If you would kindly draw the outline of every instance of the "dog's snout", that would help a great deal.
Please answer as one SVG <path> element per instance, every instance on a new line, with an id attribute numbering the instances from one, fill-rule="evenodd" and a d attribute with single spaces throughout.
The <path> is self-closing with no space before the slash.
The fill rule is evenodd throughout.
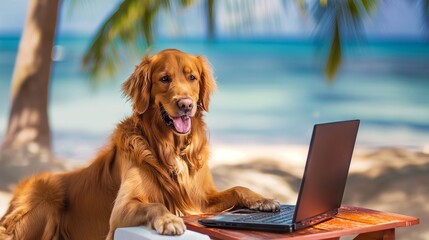
<path id="1" fill-rule="evenodd" d="M 177 103 L 178 108 L 182 111 L 187 112 L 191 111 L 193 108 L 193 104 L 194 106 L 192 99 L 188 98 L 182 98 L 178 100 Z"/>

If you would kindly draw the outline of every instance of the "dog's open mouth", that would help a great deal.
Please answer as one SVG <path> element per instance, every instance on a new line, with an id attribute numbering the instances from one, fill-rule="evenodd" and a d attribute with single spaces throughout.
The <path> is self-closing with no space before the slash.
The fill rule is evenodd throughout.
<path id="1" fill-rule="evenodd" d="M 191 117 L 187 115 L 185 115 L 177 117 L 173 117 L 168 114 L 163 106 L 161 104 L 160 108 L 162 116 L 162 118 L 164 122 L 167 126 L 172 126 L 173 130 L 180 134 L 186 134 L 190 132 L 191 128 Z"/>

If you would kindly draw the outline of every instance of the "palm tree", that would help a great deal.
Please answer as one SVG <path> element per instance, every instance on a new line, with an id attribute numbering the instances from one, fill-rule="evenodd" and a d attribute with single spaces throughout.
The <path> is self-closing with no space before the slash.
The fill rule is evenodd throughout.
<path id="1" fill-rule="evenodd" d="M 9 177 L 17 179 L 22 175 L 27 175 L 38 171 L 56 168 L 60 165 L 54 164 L 51 152 L 51 140 L 48 116 L 48 97 L 49 83 L 51 68 L 51 53 L 53 46 L 59 5 L 59 0 L 30 0 L 28 8 L 27 17 L 23 33 L 21 38 L 11 86 L 11 106 L 7 131 L 2 144 L 1 149 L 0 162 L 3 164 L 1 176 L 5 178 Z M 17 168 L 12 172 L 7 166 Z"/>

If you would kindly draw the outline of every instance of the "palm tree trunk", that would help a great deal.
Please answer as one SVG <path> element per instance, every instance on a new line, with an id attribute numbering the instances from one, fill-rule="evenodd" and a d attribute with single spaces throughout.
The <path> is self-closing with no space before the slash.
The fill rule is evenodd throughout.
<path id="1" fill-rule="evenodd" d="M 29 0 L 27 17 L 20 43 L 11 86 L 11 106 L 7 131 L 1 148 L 2 152 L 23 152 L 38 155 L 50 155 L 51 151 L 51 137 L 48 116 L 48 95 L 51 67 L 51 53 L 53 47 L 59 7 L 59 0 Z M 9 161 L 21 161 L 18 157 Z"/>

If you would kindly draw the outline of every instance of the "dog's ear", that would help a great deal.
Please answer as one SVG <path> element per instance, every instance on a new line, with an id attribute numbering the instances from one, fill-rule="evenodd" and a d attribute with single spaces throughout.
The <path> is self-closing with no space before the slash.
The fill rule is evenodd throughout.
<path id="1" fill-rule="evenodd" d="M 133 111 L 138 114 L 142 114 L 148 109 L 150 101 L 151 81 L 150 77 L 151 75 L 151 58 L 145 57 L 143 61 L 137 66 L 136 66 L 135 70 L 129 78 L 122 84 L 122 88 L 123 94 L 127 96 L 131 100 L 133 104 Z"/>
<path id="2" fill-rule="evenodd" d="M 206 113 L 209 109 L 209 103 L 210 97 L 216 88 L 216 85 L 211 66 L 205 58 L 201 56 L 197 56 L 197 58 L 199 62 L 201 71 L 200 76 L 201 80 L 199 96 L 199 104 L 202 108 Z"/>

